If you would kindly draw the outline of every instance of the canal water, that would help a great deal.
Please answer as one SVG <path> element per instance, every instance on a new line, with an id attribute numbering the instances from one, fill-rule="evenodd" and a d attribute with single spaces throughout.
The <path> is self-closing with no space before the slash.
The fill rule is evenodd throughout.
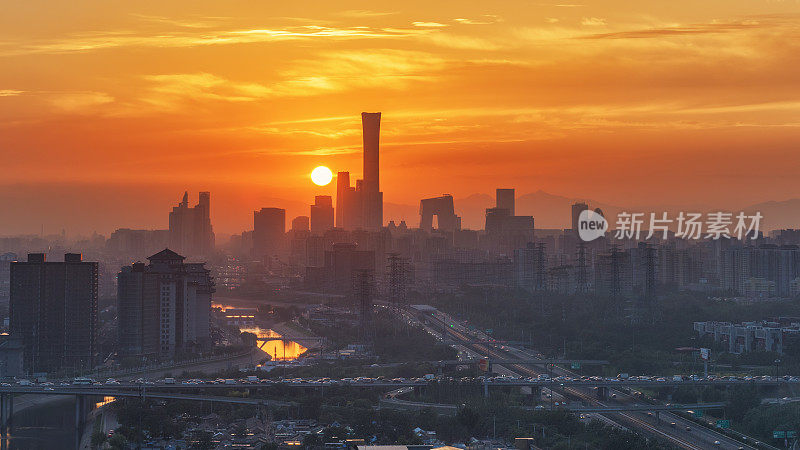
<path id="1" fill-rule="evenodd" d="M 11 450 L 40 450 L 73 449 L 75 440 L 74 429 L 75 425 L 74 398 L 63 398 L 27 408 L 15 414 L 13 418 L 13 429 L 8 438 L 4 439 L 0 443 L 0 448 Z"/>
<path id="2" fill-rule="evenodd" d="M 252 327 L 250 328 L 241 328 L 240 331 L 254 333 L 257 337 L 257 345 L 262 351 L 270 355 L 272 361 L 286 361 L 295 360 L 307 351 L 308 349 L 296 342 L 282 339 L 281 335 L 270 329 L 265 329 L 258 327 Z"/>

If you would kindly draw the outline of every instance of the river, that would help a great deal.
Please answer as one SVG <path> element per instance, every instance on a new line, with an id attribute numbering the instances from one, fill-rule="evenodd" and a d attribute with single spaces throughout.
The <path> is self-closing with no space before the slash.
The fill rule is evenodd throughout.
<path id="1" fill-rule="evenodd" d="M 29 407 L 17 412 L 13 418 L 13 429 L 8 438 L 4 439 L 0 443 L 0 448 L 11 450 L 40 450 L 73 449 L 75 440 L 75 399 L 70 397 L 65 397 L 60 399 Z"/>
<path id="2" fill-rule="evenodd" d="M 257 344 L 259 348 L 270 356 L 273 361 L 289 361 L 297 359 L 309 349 L 296 342 L 282 339 L 282 336 L 270 329 L 265 329 L 258 327 L 240 328 L 240 332 L 249 332 L 257 335 Z"/>

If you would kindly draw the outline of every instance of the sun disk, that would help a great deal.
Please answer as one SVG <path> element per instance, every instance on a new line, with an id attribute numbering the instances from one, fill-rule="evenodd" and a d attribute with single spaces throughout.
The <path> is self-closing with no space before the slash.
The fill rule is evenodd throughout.
<path id="1" fill-rule="evenodd" d="M 332 171 L 328 168 L 324 166 L 317 166 L 311 173 L 311 179 L 315 184 L 320 186 L 324 186 L 328 184 L 332 181 L 333 175 Z"/>

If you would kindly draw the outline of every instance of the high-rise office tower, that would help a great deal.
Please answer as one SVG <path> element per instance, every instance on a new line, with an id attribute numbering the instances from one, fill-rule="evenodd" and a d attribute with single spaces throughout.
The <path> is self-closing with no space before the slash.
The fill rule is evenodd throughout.
<path id="1" fill-rule="evenodd" d="M 173 357 L 177 351 L 187 351 L 210 346 L 210 323 L 211 297 L 214 290 L 214 283 L 203 263 L 184 263 L 184 257 L 170 250 L 166 249 L 148 258 L 150 264 L 138 263 L 123 268 L 118 275 L 118 313 L 119 351 L 121 355 L 155 359 Z"/>
<path id="2" fill-rule="evenodd" d="M 16 261 L 17 255 L 11 252 L 0 255 L 0 305 L 8 305 L 10 292 L 10 267 L 12 262 Z"/>
<path id="3" fill-rule="evenodd" d="M 380 192 L 379 177 L 379 142 L 381 113 L 370 113 L 362 112 L 363 145 L 363 181 L 362 185 L 363 221 L 363 227 L 368 230 L 376 230 L 381 228 L 383 223 L 382 192 Z"/>
<path id="4" fill-rule="evenodd" d="M 579 219 L 581 212 L 588 209 L 588 205 L 583 202 L 577 202 L 572 205 L 571 209 L 572 217 L 571 216 L 572 221 L 571 226 L 574 233 L 578 232 L 579 223 Z"/>
<path id="5" fill-rule="evenodd" d="M 346 230 L 350 230 L 361 227 L 363 221 L 361 216 L 362 206 L 362 201 L 360 189 L 357 192 L 356 187 L 351 186 L 349 172 L 338 172 L 337 177 L 336 218 L 335 227 Z M 358 180 L 359 186 L 362 180 Z"/>
<path id="6" fill-rule="evenodd" d="M 310 206 L 310 229 L 313 234 L 320 235 L 334 227 L 334 212 L 332 200 L 331 196 L 315 196 L 315 204 Z"/>
<path id="7" fill-rule="evenodd" d="M 309 220 L 310 220 L 308 216 L 297 216 L 292 220 L 291 225 L 291 231 L 296 232 L 305 232 L 309 231 Z"/>
<path id="8" fill-rule="evenodd" d="M 254 211 L 253 251 L 253 255 L 257 257 L 270 256 L 277 254 L 282 249 L 285 236 L 285 210 L 280 208 L 263 208 L 259 211 Z"/>
<path id="9" fill-rule="evenodd" d="M 350 184 L 349 172 L 341 171 L 337 173 L 337 184 L 335 213 L 336 215 L 335 226 L 341 228 L 345 228 L 345 210 L 347 209 L 346 204 L 346 192 L 351 189 Z"/>
<path id="10" fill-rule="evenodd" d="M 486 244 L 495 251 L 507 254 L 513 254 L 515 250 L 523 248 L 533 241 L 534 227 L 534 218 L 530 216 L 519 216 L 515 214 L 515 191 L 512 187 L 505 189 L 496 189 L 496 207 L 486 209 L 486 215 L 485 230 L 487 234 Z"/>
<path id="11" fill-rule="evenodd" d="M 193 207 L 189 207 L 188 200 L 188 192 L 185 192 L 182 201 L 169 213 L 169 245 L 182 253 L 192 255 L 208 255 L 214 250 L 214 235 L 210 218 L 210 192 L 200 192 L 198 204 Z"/>
<path id="12" fill-rule="evenodd" d="M 509 212 L 509 216 L 515 216 L 515 189 L 512 188 L 508 189 L 496 189 L 496 208 L 507 209 Z"/>
<path id="13" fill-rule="evenodd" d="M 362 227 L 362 211 L 363 207 L 361 199 L 361 191 L 356 191 L 356 187 L 348 187 L 344 192 L 343 212 L 343 222 L 340 228 L 347 230 L 351 230 Z"/>
<path id="14" fill-rule="evenodd" d="M 336 219 L 335 223 L 336 227 L 348 230 L 362 228 L 371 231 L 380 230 L 383 225 L 383 194 L 380 190 L 379 177 L 379 142 L 381 113 L 369 113 L 363 112 L 362 117 L 363 147 L 363 179 L 355 180 L 355 186 L 351 186 L 349 172 L 338 172 L 337 179 Z M 312 232 L 314 221 L 312 216 Z"/>
<path id="15" fill-rule="evenodd" d="M 509 210 L 506 208 L 501 208 L 487 208 L 486 212 L 485 231 L 490 234 L 496 234 L 500 233 L 504 230 L 504 226 L 511 216 L 509 214 Z"/>
<path id="16" fill-rule="evenodd" d="M 66 254 L 63 262 L 47 262 L 43 253 L 28 254 L 28 262 L 12 262 L 10 269 L 10 335 L 23 341 L 24 367 L 27 373 L 63 371 L 74 373 L 93 368 L 96 355 L 98 279 L 98 262 L 83 262 L 81 254 Z"/>
<path id="17" fill-rule="evenodd" d="M 461 219 L 454 212 L 454 204 L 452 195 L 446 194 L 442 196 L 420 200 L 420 228 L 428 232 L 433 231 L 433 216 L 437 216 L 438 228 L 440 231 L 453 232 L 461 228 Z"/>

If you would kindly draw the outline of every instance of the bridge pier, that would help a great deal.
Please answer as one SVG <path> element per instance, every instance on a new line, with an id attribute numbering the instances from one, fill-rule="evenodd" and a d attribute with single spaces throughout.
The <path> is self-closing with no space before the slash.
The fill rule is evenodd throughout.
<path id="1" fill-rule="evenodd" d="M 6 424 L 7 416 L 7 397 L 11 394 L 0 394 L 0 435 L 2 435 L 2 438 L 6 438 L 7 434 Z"/>
<path id="2" fill-rule="evenodd" d="M 520 388 L 520 392 L 524 395 L 526 400 L 526 404 L 535 405 L 541 397 L 542 389 L 540 386 L 525 386 Z"/>
<path id="3" fill-rule="evenodd" d="M 608 387 L 602 386 L 598 386 L 597 389 L 596 395 L 599 400 L 607 400 L 608 398 Z"/>
<path id="4" fill-rule="evenodd" d="M 78 394 L 75 399 L 75 449 L 79 449 L 83 430 L 85 426 L 86 406 L 86 396 Z"/>
<path id="5" fill-rule="evenodd" d="M 12 423 L 13 409 L 13 394 L 0 394 L 0 435 L 4 438 L 12 431 L 13 421 Z"/>
<path id="6" fill-rule="evenodd" d="M 9 433 L 13 432 L 13 425 L 14 403 L 14 398 L 13 394 L 10 394 L 7 399 L 8 407 L 8 411 L 6 419 L 6 426 Z"/>

